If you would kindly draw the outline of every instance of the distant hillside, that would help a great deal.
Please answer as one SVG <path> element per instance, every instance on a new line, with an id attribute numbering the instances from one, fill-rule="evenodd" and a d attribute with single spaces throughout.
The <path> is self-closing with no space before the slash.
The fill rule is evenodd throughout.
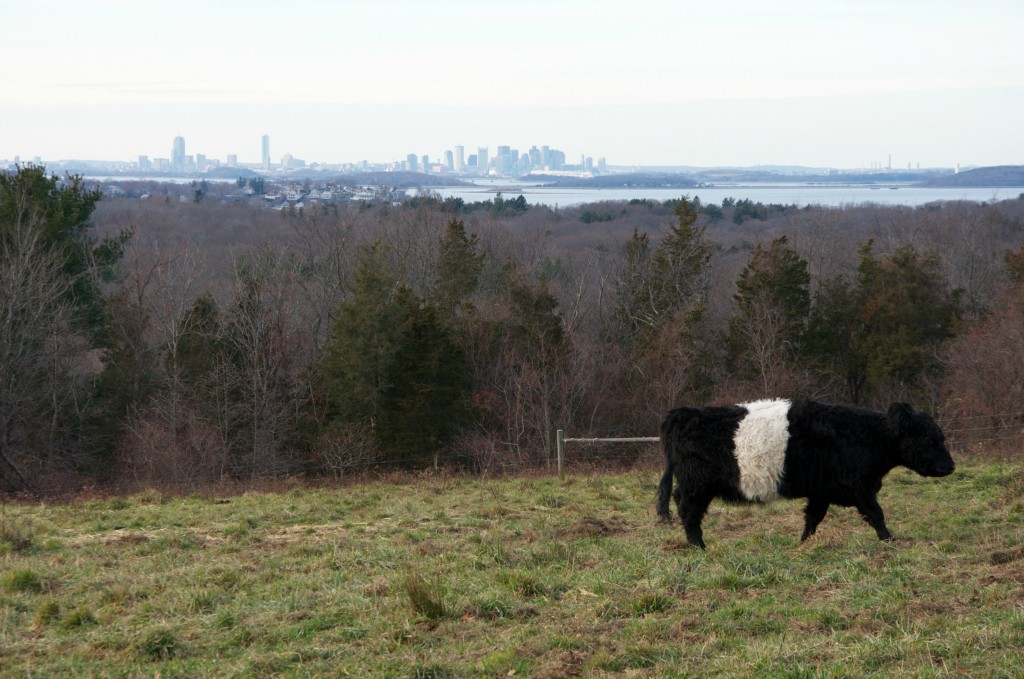
<path id="1" fill-rule="evenodd" d="M 381 185 L 402 188 L 456 186 L 471 186 L 471 183 L 459 180 L 447 175 L 441 175 L 413 172 L 368 172 L 366 173 L 342 174 L 332 177 L 339 180 L 343 180 L 353 185 Z"/>
<path id="2" fill-rule="evenodd" d="M 691 177 L 677 174 L 647 173 L 622 174 L 604 175 L 592 177 L 584 177 L 530 174 L 521 179 L 531 181 L 542 181 L 549 186 L 583 188 L 694 188 L 704 185 Z"/>
<path id="3" fill-rule="evenodd" d="M 927 186 L 949 187 L 1024 187 L 1024 164 L 1015 166 L 999 166 L 979 168 L 937 178 L 927 182 Z"/>

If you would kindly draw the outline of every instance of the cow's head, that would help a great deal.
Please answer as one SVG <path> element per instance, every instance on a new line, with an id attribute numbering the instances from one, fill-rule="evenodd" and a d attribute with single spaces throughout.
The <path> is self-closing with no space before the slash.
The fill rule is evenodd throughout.
<path id="1" fill-rule="evenodd" d="M 887 412 L 887 423 L 898 447 L 900 464 L 924 476 L 947 476 L 955 470 L 955 464 L 945 444 L 945 438 L 941 430 L 931 417 L 924 413 L 915 412 L 908 403 L 892 403 Z"/>

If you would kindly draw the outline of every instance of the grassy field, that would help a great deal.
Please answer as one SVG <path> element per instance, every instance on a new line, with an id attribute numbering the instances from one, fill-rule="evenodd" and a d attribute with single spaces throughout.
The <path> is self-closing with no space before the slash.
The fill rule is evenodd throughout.
<path id="1" fill-rule="evenodd" d="M 928 480 L 897 469 L 879 496 L 897 543 L 881 544 L 853 509 L 834 509 L 808 544 L 798 544 L 803 506 L 789 501 L 762 508 L 713 504 L 705 525 L 708 552 L 687 549 L 679 526 L 656 525 L 652 505 L 658 471 L 487 481 L 431 477 L 316 490 L 297 488 L 274 494 L 171 498 L 154 491 L 126 498 L 91 499 L 69 504 L 7 505 L 0 510 L 0 674 L 7 676 L 539 676 L 935 676 L 1024 677 L 1024 465 L 965 463 L 949 479 Z"/>

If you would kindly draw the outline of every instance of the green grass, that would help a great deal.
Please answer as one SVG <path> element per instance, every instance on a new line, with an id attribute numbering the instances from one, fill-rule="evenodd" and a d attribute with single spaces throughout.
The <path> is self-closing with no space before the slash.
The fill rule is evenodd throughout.
<path id="1" fill-rule="evenodd" d="M 493 481 L 441 478 L 217 498 L 173 498 L 153 491 L 127 498 L 91 499 L 69 504 L 6 505 L 3 510 L 8 540 L 0 555 L 0 676 L 381 676 L 388 677 L 561 676 L 1023 676 L 1024 668 L 1024 466 L 966 462 L 951 478 L 934 480 L 894 471 L 880 497 L 897 542 L 881 544 L 852 509 L 832 509 L 814 538 L 800 546 L 801 503 L 785 501 L 765 508 L 713 504 L 704 525 L 708 552 L 688 549 L 679 526 L 656 525 L 652 506 L 658 471 Z"/>

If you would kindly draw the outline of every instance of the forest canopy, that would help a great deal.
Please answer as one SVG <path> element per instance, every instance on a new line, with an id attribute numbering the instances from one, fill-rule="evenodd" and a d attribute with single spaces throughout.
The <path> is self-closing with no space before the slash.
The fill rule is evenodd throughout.
<path id="1" fill-rule="evenodd" d="M 960 447 L 992 454 L 1020 448 L 1024 326 L 1024 201 L 931 204 L 923 207 L 801 207 L 728 200 L 712 205 L 691 194 L 663 203 L 641 200 L 552 209 L 504 197 L 473 207 L 425 195 L 399 203 L 311 204 L 278 212 L 227 202 L 205 191 L 203 201 L 103 197 L 79 177 L 58 178 L 30 165 L 0 178 L 0 491 L 57 490 L 87 483 L 196 485 L 232 479 L 245 481 L 282 475 L 341 476 L 359 470 L 447 466 L 489 474 L 552 465 L 557 428 L 579 435 L 653 435 L 665 411 L 679 404 L 728 403 L 769 396 L 806 397 L 878 407 L 902 399 L 934 412 Z"/>

